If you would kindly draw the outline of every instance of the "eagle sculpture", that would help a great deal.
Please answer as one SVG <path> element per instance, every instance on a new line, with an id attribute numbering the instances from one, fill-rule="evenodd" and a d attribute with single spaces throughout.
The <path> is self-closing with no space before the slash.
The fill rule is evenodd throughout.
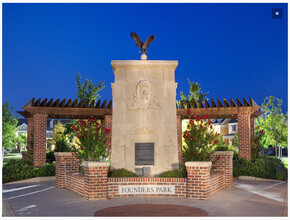
<path id="1" fill-rule="evenodd" d="M 135 32 L 131 32 L 130 34 L 131 38 L 135 41 L 136 45 L 141 49 L 140 53 L 141 52 L 144 54 L 148 51 L 146 50 L 150 44 L 155 38 L 155 36 L 153 35 L 149 36 L 145 42 L 142 42 L 140 38 Z"/>

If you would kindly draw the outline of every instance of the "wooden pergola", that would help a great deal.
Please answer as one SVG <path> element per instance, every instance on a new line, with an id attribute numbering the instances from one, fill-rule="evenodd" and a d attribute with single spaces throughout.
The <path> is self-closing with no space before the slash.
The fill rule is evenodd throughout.
<path id="1" fill-rule="evenodd" d="M 27 146 L 29 150 L 31 147 L 31 141 L 33 136 L 33 155 L 34 159 L 33 164 L 38 167 L 43 165 L 46 161 L 46 118 L 58 119 L 85 119 L 89 117 L 95 117 L 101 120 L 103 125 L 110 128 L 112 127 L 112 101 L 107 102 L 104 100 L 101 104 L 101 100 L 90 102 L 82 100 L 63 99 L 49 100 L 46 98 L 42 100 L 40 98 L 36 100 L 33 97 L 26 105 L 22 107 L 25 111 L 18 111 L 19 114 L 28 119 L 28 141 Z M 216 104 L 212 98 L 211 101 L 211 106 L 207 100 L 203 103 L 199 100 L 198 105 L 194 102 L 190 103 L 188 101 L 184 104 L 181 100 L 180 106 L 176 106 L 177 116 L 177 131 L 178 143 L 179 161 L 182 162 L 182 120 L 189 118 L 188 109 L 190 109 L 191 113 L 200 116 L 207 115 L 211 118 L 237 118 L 239 125 L 238 129 L 239 139 L 239 155 L 251 160 L 251 132 L 254 125 L 254 120 L 263 113 L 253 99 L 251 97 L 249 103 L 244 97 L 243 103 L 238 99 L 236 99 L 236 104 L 231 98 L 229 103 L 226 99 L 223 99 L 223 103 L 218 99 Z"/>

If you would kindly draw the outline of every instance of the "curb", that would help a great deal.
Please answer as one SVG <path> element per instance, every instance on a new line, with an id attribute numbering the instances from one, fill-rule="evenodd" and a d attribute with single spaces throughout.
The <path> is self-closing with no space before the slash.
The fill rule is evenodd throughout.
<path id="1" fill-rule="evenodd" d="M 41 182 L 51 181 L 55 181 L 55 176 L 48 176 L 44 177 L 36 177 L 24 180 L 17 181 L 5 183 L 5 185 L 11 184 L 26 183 Z"/>
<path id="2" fill-rule="evenodd" d="M 250 176 L 240 176 L 235 179 L 242 180 L 246 180 L 261 181 L 266 181 L 281 182 L 286 182 L 288 181 L 277 180 L 271 179 L 267 179 L 261 178 Z"/>
<path id="3" fill-rule="evenodd" d="M 2 208 L 2 216 L 4 217 L 11 216 L 15 216 L 15 214 L 12 208 L 11 207 L 10 203 L 8 201 L 5 197 L 6 196 L 2 195 L 2 203 L 3 201 Z"/>

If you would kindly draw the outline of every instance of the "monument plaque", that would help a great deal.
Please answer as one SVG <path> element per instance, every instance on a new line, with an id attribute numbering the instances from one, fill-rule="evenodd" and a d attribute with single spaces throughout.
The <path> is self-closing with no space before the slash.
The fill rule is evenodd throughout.
<path id="1" fill-rule="evenodd" d="M 154 143 L 135 143 L 135 165 L 154 165 Z"/>

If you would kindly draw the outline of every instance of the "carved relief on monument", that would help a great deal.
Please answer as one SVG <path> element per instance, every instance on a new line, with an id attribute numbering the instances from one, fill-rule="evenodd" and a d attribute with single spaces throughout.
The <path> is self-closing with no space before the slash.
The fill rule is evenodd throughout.
<path id="1" fill-rule="evenodd" d="M 142 126 L 135 127 L 127 132 L 130 134 L 136 135 L 145 134 L 157 134 L 157 131 L 150 127 L 145 125 L 140 125 Z"/>
<path id="2" fill-rule="evenodd" d="M 155 95 L 152 91 L 152 86 L 150 82 L 148 81 L 140 81 L 137 86 L 136 89 L 136 93 L 133 97 L 133 101 L 131 101 L 128 103 L 128 107 L 130 110 L 141 109 L 145 110 L 150 109 L 159 109 L 162 107 L 161 106 L 160 102 L 156 101 L 155 102 L 156 93 Z"/>

